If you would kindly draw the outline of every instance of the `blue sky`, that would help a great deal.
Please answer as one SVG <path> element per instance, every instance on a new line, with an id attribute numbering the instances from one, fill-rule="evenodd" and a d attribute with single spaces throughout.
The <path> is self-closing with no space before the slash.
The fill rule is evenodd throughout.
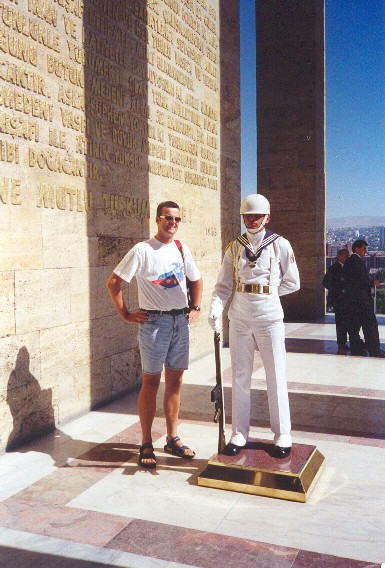
<path id="1" fill-rule="evenodd" d="M 326 0 L 326 158 L 327 218 L 354 215 L 385 216 L 385 0 Z M 241 78 L 242 90 L 241 99 L 242 121 L 242 194 L 247 195 L 256 189 L 256 118 L 255 101 L 256 93 L 254 0 L 240 0 L 241 8 Z"/>

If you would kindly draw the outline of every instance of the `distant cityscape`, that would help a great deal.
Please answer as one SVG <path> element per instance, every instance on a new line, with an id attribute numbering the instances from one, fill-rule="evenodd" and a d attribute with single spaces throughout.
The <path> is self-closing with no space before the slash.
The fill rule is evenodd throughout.
<path id="1" fill-rule="evenodd" d="M 353 227 L 327 228 L 326 233 L 326 269 L 335 262 L 338 250 L 342 248 L 345 248 L 352 252 L 352 245 L 355 240 L 362 239 L 368 242 L 367 253 L 364 260 L 370 273 L 374 274 L 379 271 L 385 269 L 385 226 L 367 226 L 354 228 Z"/>

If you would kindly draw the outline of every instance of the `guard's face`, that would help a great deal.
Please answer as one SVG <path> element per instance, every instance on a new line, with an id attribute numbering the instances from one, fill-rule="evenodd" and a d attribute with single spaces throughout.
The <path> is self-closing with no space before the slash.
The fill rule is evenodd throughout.
<path id="1" fill-rule="evenodd" d="M 249 229 L 259 229 L 262 224 L 265 217 L 265 214 L 244 214 L 243 217 L 244 223 L 246 228 Z M 265 224 L 269 223 L 270 217 L 270 216 L 268 216 Z"/>
<path id="2" fill-rule="evenodd" d="M 158 226 L 158 234 L 163 237 L 168 238 L 174 235 L 177 231 L 181 220 L 180 215 L 180 210 L 177 208 L 163 207 L 161 215 L 156 217 L 156 222 Z"/>

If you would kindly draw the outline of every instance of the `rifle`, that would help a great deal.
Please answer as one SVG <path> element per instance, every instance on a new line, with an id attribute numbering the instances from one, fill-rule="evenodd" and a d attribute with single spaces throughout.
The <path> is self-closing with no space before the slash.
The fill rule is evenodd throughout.
<path id="1" fill-rule="evenodd" d="M 225 413 L 224 402 L 223 387 L 221 361 L 221 353 L 220 332 L 214 332 L 215 361 L 216 365 L 216 385 L 211 391 L 211 402 L 215 402 L 215 411 L 213 421 L 219 425 L 218 451 L 219 455 L 223 450 L 226 444 L 225 435 Z"/>

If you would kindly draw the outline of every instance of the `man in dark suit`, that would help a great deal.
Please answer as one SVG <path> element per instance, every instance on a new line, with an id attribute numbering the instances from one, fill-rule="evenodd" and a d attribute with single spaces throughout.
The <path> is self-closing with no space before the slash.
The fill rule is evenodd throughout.
<path id="1" fill-rule="evenodd" d="M 344 265 L 343 270 L 343 276 L 345 283 L 345 289 L 348 312 L 348 328 L 352 355 L 362 355 L 362 349 L 359 338 L 359 330 L 362 325 L 364 335 L 365 343 L 370 356 L 385 358 L 385 352 L 380 349 L 380 342 L 379 338 L 378 325 L 374 311 L 374 306 L 371 292 L 371 288 L 379 284 L 379 280 L 370 278 L 363 259 L 365 255 L 368 244 L 365 240 L 359 239 L 353 243 L 352 248 L 353 252 Z"/>
<path id="2" fill-rule="evenodd" d="M 328 291 L 327 306 L 334 309 L 338 350 L 339 354 L 347 353 L 349 349 L 347 345 L 348 324 L 347 317 L 347 309 L 345 295 L 345 285 L 343 277 L 343 267 L 349 256 L 349 251 L 346 249 L 340 249 L 337 254 L 337 261 L 331 265 L 324 276 L 322 283 Z"/>

